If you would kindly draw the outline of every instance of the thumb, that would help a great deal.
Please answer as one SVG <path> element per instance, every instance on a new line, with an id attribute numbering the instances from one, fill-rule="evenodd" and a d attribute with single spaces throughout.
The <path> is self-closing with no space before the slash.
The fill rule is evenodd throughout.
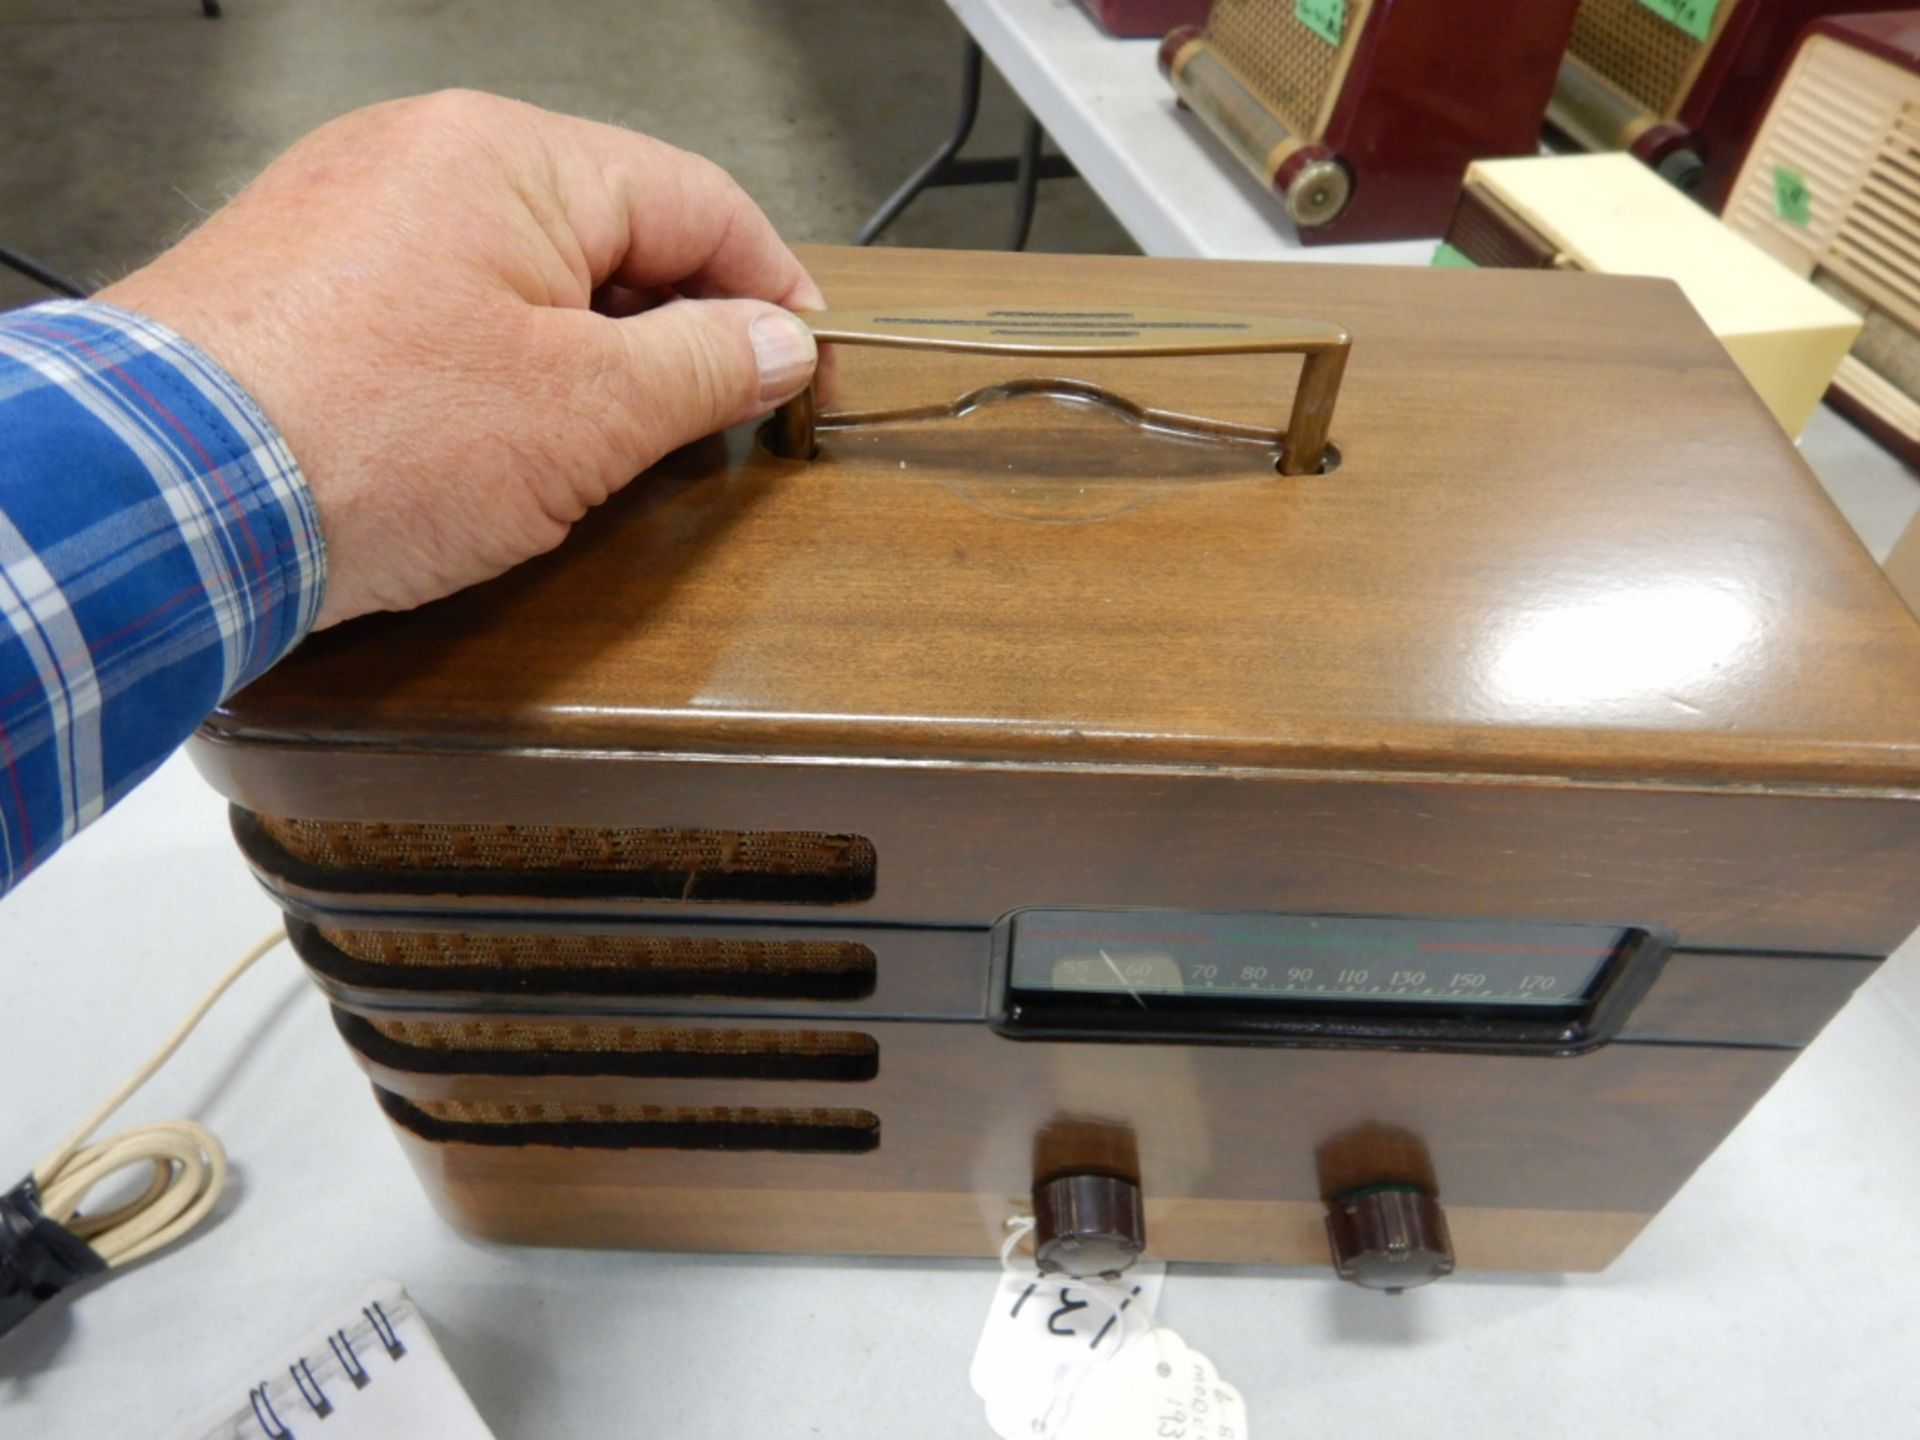
<path id="1" fill-rule="evenodd" d="M 812 331 L 804 322 L 780 307 L 760 301 L 682 299 L 616 322 L 620 334 L 622 363 L 639 447 L 652 458 L 769 410 L 799 392 L 814 376 L 818 355 Z"/>

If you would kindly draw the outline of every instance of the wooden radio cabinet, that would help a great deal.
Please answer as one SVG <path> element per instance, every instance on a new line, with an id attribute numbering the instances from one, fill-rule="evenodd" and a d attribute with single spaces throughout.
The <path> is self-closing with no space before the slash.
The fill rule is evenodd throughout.
<path id="1" fill-rule="evenodd" d="M 323 633 L 213 716 L 193 747 L 428 1189 L 455 1224 L 502 1242 L 989 1257 L 1031 1205 L 1053 1263 L 1113 1268 L 1129 1257 L 1300 1264 L 1336 1252 L 1343 1274 L 1394 1289 L 1452 1268 L 1592 1270 L 1627 1246 L 1920 916 L 1920 631 L 1723 351 L 1670 284 L 1605 276 L 819 249 L 804 255 L 838 312 L 821 333 L 973 349 L 841 347 L 834 410 L 741 429 L 676 453 L 590 517 L 560 551 L 455 599 Z"/>

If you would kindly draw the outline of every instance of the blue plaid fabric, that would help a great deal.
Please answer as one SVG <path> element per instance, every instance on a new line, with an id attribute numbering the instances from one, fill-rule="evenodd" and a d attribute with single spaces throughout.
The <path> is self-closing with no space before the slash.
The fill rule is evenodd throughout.
<path id="1" fill-rule="evenodd" d="M 56 302 L 0 314 L 0 894 L 157 767 L 221 700 L 273 663 L 311 629 L 322 599 L 325 555 L 310 493 L 285 443 L 250 398 L 201 351 L 153 321 L 97 302 Z"/>

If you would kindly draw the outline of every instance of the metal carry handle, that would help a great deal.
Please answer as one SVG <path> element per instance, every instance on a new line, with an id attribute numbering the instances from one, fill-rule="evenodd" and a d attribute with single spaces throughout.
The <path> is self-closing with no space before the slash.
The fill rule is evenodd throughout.
<path id="1" fill-rule="evenodd" d="M 1300 353 L 1304 358 L 1285 432 L 1270 432 L 1223 421 L 1201 421 L 1194 427 L 1241 438 L 1270 438 L 1281 443 L 1280 474 L 1295 476 L 1319 471 L 1324 457 L 1331 420 L 1351 341 L 1345 329 L 1325 322 L 1196 310 L 1103 308 L 1075 310 L 1040 308 L 906 307 L 889 311 L 800 311 L 819 342 L 1019 356 L 1146 357 L 1216 354 Z M 787 458 L 810 459 L 816 451 L 816 430 L 822 425 L 865 422 L 886 416 L 818 414 L 812 385 L 775 411 L 767 440 L 774 453 Z"/>

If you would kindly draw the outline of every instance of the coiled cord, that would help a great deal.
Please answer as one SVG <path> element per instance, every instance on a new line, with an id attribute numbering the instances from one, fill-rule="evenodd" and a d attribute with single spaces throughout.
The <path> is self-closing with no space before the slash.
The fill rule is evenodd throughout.
<path id="1" fill-rule="evenodd" d="M 189 1234 L 216 1205 L 226 1181 L 229 1163 L 220 1140 L 203 1126 L 183 1119 L 137 1126 L 95 1142 L 89 1137 L 170 1059 L 222 995 L 257 961 L 287 937 L 281 928 L 261 939 L 219 979 L 155 1053 L 32 1172 L 44 1214 L 87 1242 L 110 1268 L 126 1265 Z M 80 1213 L 86 1197 L 97 1185 L 127 1169 L 147 1165 L 153 1172 L 144 1193 L 97 1216 Z"/>

